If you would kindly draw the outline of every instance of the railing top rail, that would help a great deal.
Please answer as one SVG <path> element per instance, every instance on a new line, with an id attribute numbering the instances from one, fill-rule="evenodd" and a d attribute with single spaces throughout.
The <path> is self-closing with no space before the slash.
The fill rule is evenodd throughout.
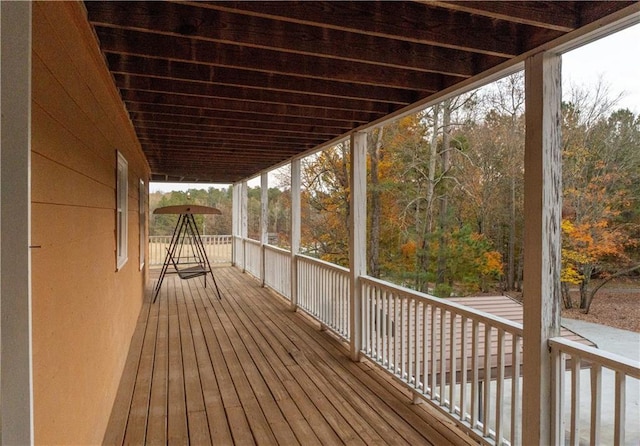
<path id="1" fill-rule="evenodd" d="M 495 327 L 518 336 L 523 336 L 523 328 L 521 324 L 501 317 L 480 311 L 464 305 L 449 301 L 446 299 L 433 296 L 414 290 L 393 284 L 368 276 L 364 276 L 360 279 L 366 283 L 371 283 L 378 287 L 391 292 L 404 294 L 410 297 L 427 301 L 431 304 L 439 308 L 455 312 L 455 313 L 469 318 Z"/>
<path id="2" fill-rule="evenodd" d="M 314 263 L 327 268 L 334 269 L 343 273 L 349 273 L 349 269 L 326 261 L 301 254 L 297 254 L 296 257 L 306 262 Z"/>
<path id="3" fill-rule="evenodd" d="M 268 250 L 276 252 L 283 254 L 289 254 L 290 256 L 290 250 L 273 245 L 265 244 L 264 246 L 265 250 Z"/>
<path id="4" fill-rule="evenodd" d="M 261 244 L 261 242 L 250 238 L 244 238 L 243 240 L 248 243 L 253 245 L 260 246 Z"/>
<path id="5" fill-rule="evenodd" d="M 554 337 L 549 340 L 549 346 L 554 349 L 597 363 L 605 367 L 613 370 L 622 372 L 627 375 L 640 380 L 640 362 L 609 352 L 600 349 L 585 345 L 566 339 L 558 337 Z"/>

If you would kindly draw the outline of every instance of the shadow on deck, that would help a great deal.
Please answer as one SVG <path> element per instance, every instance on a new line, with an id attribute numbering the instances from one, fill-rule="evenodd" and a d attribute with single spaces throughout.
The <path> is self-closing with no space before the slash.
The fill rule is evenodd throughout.
<path id="1" fill-rule="evenodd" d="M 163 444 L 188 443 L 200 445 L 249 444 L 281 445 L 346 444 L 476 444 L 453 423 L 425 404 L 415 406 L 410 392 L 368 363 L 351 361 L 344 345 L 302 314 L 290 311 L 286 302 L 233 267 L 220 267 L 213 269 L 224 299 L 218 300 L 210 283 L 205 289 L 201 279 L 181 280 L 172 274 L 166 277 L 156 304 L 152 305 L 148 296 L 140 316 L 105 437 L 105 444 Z"/>

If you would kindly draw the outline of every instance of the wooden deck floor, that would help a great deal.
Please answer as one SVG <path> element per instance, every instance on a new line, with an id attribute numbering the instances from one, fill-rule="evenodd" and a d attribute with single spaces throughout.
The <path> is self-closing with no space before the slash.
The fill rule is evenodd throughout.
<path id="1" fill-rule="evenodd" d="M 166 276 L 157 304 L 146 303 L 142 310 L 105 438 L 105 444 L 170 444 L 221 445 L 408 444 L 415 445 L 476 444 L 451 422 L 425 404 L 413 405 L 410 393 L 366 362 L 350 361 L 345 346 L 303 315 L 289 311 L 286 303 L 235 268 L 223 267 L 214 270 L 224 298 L 218 301 L 210 285 L 203 289 L 201 279 L 181 280 L 175 276 Z"/>

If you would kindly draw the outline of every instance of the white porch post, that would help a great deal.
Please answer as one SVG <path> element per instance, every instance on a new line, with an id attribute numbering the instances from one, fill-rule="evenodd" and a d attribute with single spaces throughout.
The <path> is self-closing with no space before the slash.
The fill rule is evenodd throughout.
<path id="1" fill-rule="evenodd" d="M 33 415 L 31 317 L 31 299 L 30 212 L 31 60 L 32 5 L 28 2 L 0 2 L 0 64 L 2 68 L 0 86 L 1 137 L 0 142 L 0 324 L 0 396 L 0 444 L 33 444 Z"/>
<path id="2" fill-rule="evenodd" d="M 242 258 L 242 271 L 245 272 L 246 270 L 247 259 L 246 254 L 246 241 L 248 233 L 248 188 L 247 181 L 243 181 L 241 185 L 240 198 L 240 232 L 242 251 L 243 249 Z"/>
<path id="3" fill-rule="evenodd" d="M 366 273 L 366 165 L 367 135 L 364 131 L 351 134 L 350 147 L 350 202 L 349 239 L 350 285 L 350 348 L 351 358 L 355 361 L 359 360 L 362 340 L 362 322 L 360 277 Z"/>
<path id="4" fill-rule="evenodd" d="M 291 300 L 291 310 L 296 311 L 298 303 L 298 291 L 297 282 L 298 278 L 297 267 L 297 256 L 300 250 L 301 236 L 301 159 L 294 159 L 291 163 L 290 175 L 291 175 L 291 267 L 291 288 L 290 292 Z"/>
<path id="5" fill-rule="evenodd" d="M 262 286 L 265 286 L 266 272 L 265 252 L 265 247 L 268 243 L 268 173 L 261 173 L 261 214 L 260 218 L 261 232 L 260 238 L 261 246 L 261 267 L 260 271 L 261 277 L 260 277 Z"/>
<path id="6" fill-rule="evenodd" d="M 523 441 L 527 444 L 546 445 L 551 443 L 551 360 L 548 347 L 548 339 L 558 335 L 560 330 L 561 213 L 561 58 L 558 54 L 538 53 L 525 61 L 526 120 L 524 209 L 526 213 L 524 232 L 524 320 L 523 387 Z"/>
<path id="7" fill-rule="evenodd" d="M 240 236 L 240 215 L 241 211 L 240 202 L 240 193 L 241 187 L 239 183 L 234 183 L 232 187 L 232 226 L 231 224 L 232 232 L 232 265 L 237 266 L 238 262 L 239 254 L 237 251 L 237 247 L 236 238 Z"/>

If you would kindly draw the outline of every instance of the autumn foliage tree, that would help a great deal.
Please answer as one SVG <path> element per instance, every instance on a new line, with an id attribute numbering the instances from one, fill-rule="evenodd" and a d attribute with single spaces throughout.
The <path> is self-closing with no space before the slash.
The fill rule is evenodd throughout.
<path id="1" fill-rule="evenodd" d="M 596 88 L 593 98 L 581 92 L 574 93 L 574 101 L 563 105 L 564 146 L 563 150 L 564 216 L 562 224 L 563 244 L 563 267 L 561 275 L 564 305 L 570 309 L 573 305 L 569 289 L 570 285 L 578 286 L 580 296 L 579 308 L 588 313 L 594 297 L 600 286 L 590 287 L 591 281 L 596 276 L 602 281 L 618 276 L 622 272 L 635 270 L 634 266 L 640 263 L 638 252 L 638 176 L 640 172 L 640 120 L 627 110 L 614 110 L 615 102 L 610 102 L 598 97 L 604 87 Z"/>

